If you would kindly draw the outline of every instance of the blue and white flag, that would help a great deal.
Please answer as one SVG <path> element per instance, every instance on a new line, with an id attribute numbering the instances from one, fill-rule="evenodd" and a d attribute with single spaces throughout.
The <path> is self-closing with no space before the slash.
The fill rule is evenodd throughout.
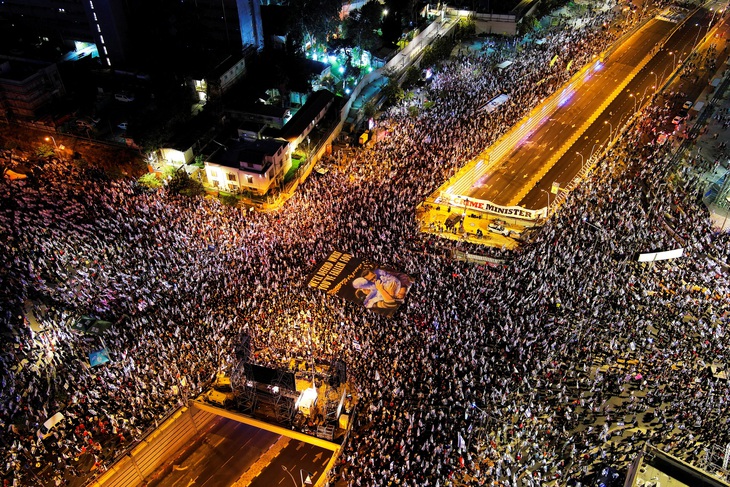
<path id="1" fill-rule="evenodd" d="M 90 366 L 92 367 L 100 365 L 110 361 L 108 350 L 105 348 L 94 352 L 90 352 L 89 356 Z"/>

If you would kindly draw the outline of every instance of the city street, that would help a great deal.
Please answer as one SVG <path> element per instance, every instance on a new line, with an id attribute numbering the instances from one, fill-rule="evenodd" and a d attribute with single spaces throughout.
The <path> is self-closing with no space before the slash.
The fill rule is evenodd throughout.
<path id="1" fill-rule="evenodd" d="M 300 485 L 300 469 L 304 474 L 305 478 L 308 473 L 313 483 L 322 475 L 331 456 L 331 451 L 288 438 L 225 418 L 220 418 L 216 424 L 178 458 L 171 461 L 149 485 L 161 487 L 184 487 L 193 486 L 206 487 L 253 486 L 257 487 L 286 486 L 291 484 L 290 471 L 296 479 L 296 486 Z M 287 467 L 288 472 L 281 467 Z"/>
<path id="2" fill-rule="evenodd" d="M 520 206 L 533 209 L 544 207 L 546 203 L 544 193 L 540 190 L 549 190 L 554 181 L 564 186 L 577 175 L 583 162 L 607 145 L 611 132 L 615 138 L 619 130 L 630 118 L 634 110 L 636 99 L 640 104 L 648 103 L 656 85 L 661 88 L 668 82 L 677 52 L 686 53 L 691 51 L 698 38 L 698 28 L 696 24 L 703 26 L 699 32 L 699 41 L 707 30 L 707 26 L 712 17 L 706 9 L 702 9 L 685 22 L 685 26 L 668 39 L 663 49 L 658 52 L 619 95 L 532 190 L 519 202 Z M 710 72 L 706 71 L 700 72 L 700 80 L 696 82 L 683 81 L 678 78 L 672 81 L 672 86 L 665 90 L 665 95 L 674 90 L 684 92 L 685 96 L 678 103 L 677 114 L 684 100 L 699 101 L 700 94 L 709 81 Z M 724 45 L 728 30 L 727 24 L 723 23 L 718 29 L 725 33 L 724 37 L 707 39 L 706 44 L 720 42 Z M 634 42 L 629 48 L 638 47 L 644 42 L 643 38 Z M 726 53 L 718 61 L 719 66 L 725 61 Z M 674 129 L 670 121 L 667 125 L 668 130 Z M 717 51 L 722 52 L 722 47 Z"/>
<path id="3" fill-rule="evenodd" d="M 561 106 L 525 137 L 515 143 L 514 148 L 482 177 L 479 183 L 466 196 L 477 199 L 486 200 L 501 206 L 511 206 L 520 203 L 519 196 L 532 179 L 549 161 L 551 156 L 563 146 L 573 133 L 589 120 L 616 88 L 654 47 L 672 31 L 676 24 L 661 20 L 652 19 L 642 28 L 610 55 L 599 69 L 591 69 L 571 93 L 569 86 L 561 89 Z M 576 174 L 580 168 L 580 159 L 569 150 L 571 163 L 578 158 L 578 164 L 573 166 Z M 568 172 L 565 176 L 569 181 L 575 175 Z M 544 194 L 540 207 L 547 206 Z M 608 134 L 608 127 L 600 127 Z M 535 190 L 540 194 L 541 185 Z"/>
<path id="4" fill-rule="evenodd" d="M 486 200 L 501 206 L 519 206 L 530 209 L 545 208 L 548 203 L 545 195 L 556 182 L 563 188 L 574 179 L 591 159 L 606 147 L 609 141 L 617 137 L 622 126 L 626 124 L 640 107 L 650 102 L 653 95 L 668 83 L 675 69 L 691 53 L 695 45 L 703 39 L 713 18 L 708 7 L 696 12 L 677 29 L 677 23 L 683 21 L 678 14 L 669 19 L 657 15 L 608 55 L 603 64 L 595 63 L 582 78 L 582 84 L 563 88 L 559 107 L 526 136 L 516 142 L 512 150 L 484 173 L 468 176 L 477 181 L 464 196 L 480 200 Z M 645 66 L 601 113 L 601 106 L 616 88 L 650 53 L 654 49 L 658 50 Z M 698 99 L 709 72 L 699 72 L 701 81 L 697 83 L 681 82 L 676 89 L 685 92 L 681 102 Z M 590 124 L 575 142 L 567 148 L 571 134 L 579 130 L 584 123 Z M 561 149 L 565 151 L 564 155 L 551 162 L 550 158 Z M 546 173 L 535 182 L 540 172 Z M 667 132 L 673 128 L 668 123 Z"/>
<path id="5" fill-rule="evenodd" d="M 211 487 L 228 487 L 246 471 L 254 465 L 264 452 L 270 449 L 278 439 L 278 435 L 227 419 L 221 418 L 189 451 L 184 453 L 182 458 L 176 459 L 172 468 L 168 468 L 164 475 L 151 482 L 149 486 L 170 487 L 200 486 Z"/>

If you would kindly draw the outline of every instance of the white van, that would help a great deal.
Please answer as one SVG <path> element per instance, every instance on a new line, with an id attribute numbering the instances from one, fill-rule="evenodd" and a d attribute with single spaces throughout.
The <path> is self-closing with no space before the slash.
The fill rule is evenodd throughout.
<path id="1" fill-rule="evenodd" d="M 37 432 L 38 438 L 42 440 L 50 436 L 52 430 L 58 423 L 64 419 L 62 412 L 58 412 L 46 420 Z"/>

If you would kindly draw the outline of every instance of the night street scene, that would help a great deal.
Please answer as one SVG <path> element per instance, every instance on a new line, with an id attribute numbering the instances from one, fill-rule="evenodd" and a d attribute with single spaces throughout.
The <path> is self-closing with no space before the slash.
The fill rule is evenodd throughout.
<path id="1" fill-rule="evenodd" d="M 0 441 L 2 487 L 19 487 L 541 487 L 730 487 L 730 383 L 726 347 L 730 347 L 730 18 L 726 0 L 454 0 L 448 3 L 401 0 L 0 0 Z"/>

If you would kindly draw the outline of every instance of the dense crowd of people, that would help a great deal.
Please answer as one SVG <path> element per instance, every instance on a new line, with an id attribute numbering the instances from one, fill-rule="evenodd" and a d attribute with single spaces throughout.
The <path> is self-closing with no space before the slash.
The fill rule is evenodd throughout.
<path id="1" fill-rule="evenodd" d="M 271 364 L 306 354 L 311 345 L 296 330 L 303 321 L 309 322 L 317 360 L 344 359 L 359 402 L 352 435 L 335 470 L 335 479 L 349 486 L 436 486 L 457 481 L 474 485 L 540 485 L 584 482 L 605 464 L 623 467 L 646 440 L 693 462 L 709 443 L 728 443 L 728 432 L 712 427 L 728 421 L 729 384 L 708 372 L 708 365 L 724 361 L 730 297 L 727 267 L 730 239 L 712 230 L 705 210 L 697 200 L 692 160 L 678 167 L 668 145 L 650 144 L 651 110 L 531 240 L 512 253 L 493 248 L 491 254 L 509 260 L 504 267 L 483 267 L 452 261 L 440 240 L 419 232 L 414 207 L 458 169 L 566 80 L 568 62 L 577 69 L 614 40 L 615 31 L 601 27 L 615 15 L 608 9 L 577 28 L 551 31 L 542 43 L 524 44 L 505 77 L 493 68 L 500 60 L 487 51 L 461 55 L 446 64 L 427 90 L 433 105 L 415 117 L 400 105 L 379 120 L 389 135 L 345 164 L 308 180 L 281 210 L 265 213 L 229 208 L 216 200 L 178 196 L 163 189 L 149 192 L 126 180 L 89 180 L 87 172 L 63 160 L 44 162 L 39 179 L 0 182 L 0 234 L 4 243 L 1 298 L 3 340 L 0 399 L 2 478 L 7 485 L 60 485 L 108 467 L 116 452 L 138 440 L 190 394 L 198 393 L 218 371 L 230 369 L 241 332 L 248 332 L 260 363 Z M 306 287 L 306 274 L 334 249 L 393 267 L 415 278 L 409 294 L 394 317 L 387 318 Z M 114 324 L 101 335 L 80 334 L 72 328 L 78 317 L 90 313 Z M 649 265 L 635 263 L 636 253 L 684 247 L 683 258 Z M 44 420 L 59 411 L 66 417 L 42 440 L 36 434 Z M 500 93 L 510 93 L 509 103 L 490 114 L 480 108 Z M 89 353 L 107 348 L 111 362 L 90 368 Z M 30 308 L 39 324 L 34 330 L 23 316 Z M 561 63 L 547 67 L 559 51 Z"/>

